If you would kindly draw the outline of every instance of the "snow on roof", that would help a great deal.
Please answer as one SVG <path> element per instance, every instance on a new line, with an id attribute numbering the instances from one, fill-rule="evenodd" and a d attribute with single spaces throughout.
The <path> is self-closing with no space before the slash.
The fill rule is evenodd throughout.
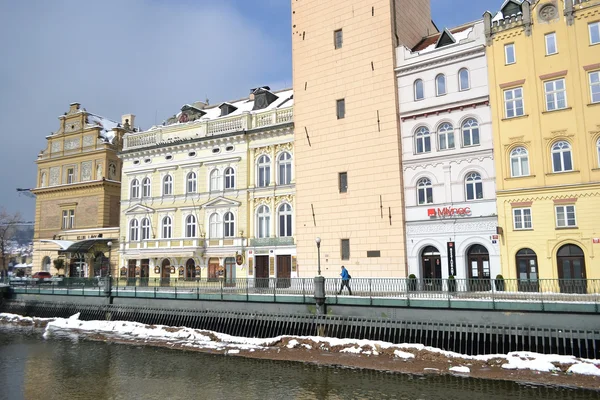
<path id="1" fill-rule="evenodd" d="M 493 18 L 492 21 L 493 22 L 499 21 L 505 18 L 502 11 L 509 2 L 513 2 L 519 5 L 521 5 L 524 1 L 528 1 L 526 0 L 505 0 L 501 6 L 500 9 Z M 521 14 L 520 12 L 517 14 Z M 508 17 L 508 16 L 509 15 L 505 16 Z"/>
<path id="2" fill-rule="evenodd" d="M 449 29 L 444 29 L 444 31 L 435 34 L 425 39 L 419 44 L 412 49 L 412 52 L 417 52 L 420 54 L 435 50 L 437 47 L 438 42 L 442 35 L 446 32 L 455 40 L 455 43 L 459 43 L 463 40 L 468 38 L 469 34 L 474 30 L 473 24 L 469 26 L 463 26 L 455 28 Z"/>
<path id="3" fill-rule="evenodd" d="M 113 129 L 117 127 L 118 122 L 113 121 L 104 117 L 100 116 L 87 112 L 87 118 L 88 126 L 100 126 L 101 128 L 100 132 L 100 136 L 104 138 L 107 142 L 111 143 L 115 136 Z"/>
<path id="4" fill-rule="evenodd" d="M 249 113 L 254 114 L 276 109 L 282 106 L 287 108 L 293 106 L 293 89 L 286 89 L 279 91 L 269 91 L 278 97 L 278 98 L 266 107 L 262 109 L 253 111 L 254 101 L 249 98 L 245 98 L 237 100 L 221 102 L 217 105 L 210 106 L 201 110 L 205 114 L 198 120 L 201 121 L 217 120 L 220 118 L 229 118 L 233 116 L 240 116 L 245 113 Z M 238 108 L 226 116 L 221 117 L 221 111 L 219 106 L 223 104 L 228 104 Z M 161 128 L 163 126 L 152 126 L 149 130 Z M 181 111 L 176 114 L 177 119 L 181 115 Z M 171 125 L 181 124 L 177 122 Z"/>

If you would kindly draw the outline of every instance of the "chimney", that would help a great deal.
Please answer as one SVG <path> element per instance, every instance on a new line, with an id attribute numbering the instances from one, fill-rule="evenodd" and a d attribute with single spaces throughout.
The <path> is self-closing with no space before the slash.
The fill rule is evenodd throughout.
<path id="1" fill-rule="evenodd" d="M 80 108 L 80 103 L 76 102 L 70 104 L 69 114 L 77 112 Z"/>
<path id="2" fill-rule="evenodd" d="M 125 130 L 129 130 L 129 131 L 133 130 L 134 126 L 135 119 L 135 115 L 131 114 L 124 114 L 126 115 L 122 115 L 122 121 L 121 125 Z"/>
<path id="3" fill-rule="evenodd" d="M 207 102 L 197 101 L 192 104 L 193 107 L 198 109 L 201 110 L 205 109 L 207 105 Z"/>
<path id="4" fill-rule="evenodd" d="M 483 14 L 484 26 L 484 32 L 486 40 L 486 43 L 488 46 L 492 44 L 491 38 L 492 34 L 491 35 L 492 25 L 492 17 L 491 12 L 487 11 Z"/>

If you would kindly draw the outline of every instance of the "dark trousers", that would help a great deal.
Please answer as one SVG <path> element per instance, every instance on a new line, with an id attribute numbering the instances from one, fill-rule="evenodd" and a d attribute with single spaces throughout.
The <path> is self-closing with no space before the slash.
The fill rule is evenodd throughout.
<path id="1" fill-rule="evenodd" d="M 342 294 L 340 293 L 342 292 L 344 287 L 346 287 L 348 289 L 349 293 L 349 295 L 352 295 L 352 293 L 351 289 L 349 285 L 349 280 L 342 280 L 341 286 L 339 291 L 338 294 Z"/>

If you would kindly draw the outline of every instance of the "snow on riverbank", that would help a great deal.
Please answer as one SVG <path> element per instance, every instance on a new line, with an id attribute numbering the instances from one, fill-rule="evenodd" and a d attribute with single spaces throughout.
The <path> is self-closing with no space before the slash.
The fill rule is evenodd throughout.
<path id="1" fill-rule="evenodd" d="M 280 336 L 266 339 L 237 337 L 210 331 L 159 325 L 149 325 L 125 321 L 81 321 L 78 313 L 68 318 L 34 318 L 2 313 L 0 317 L 0 323 L 45 326 L 44 338 L 55 332 L 79 332 L 92 335 L 97 335 L 124 340 L 171 344 L 189 348 L 223 351 L 227 354 L 238 354 L 242 351 L 272 350 L 274 348 L 309 350 L 313 349 L 333 353 L 347 353 L 370 357 L 375 357 L 387 355 L 405 362 L 421 358 L 427 354 L 436 354 L 462 364 L 472 361 L 493 362 L 505 370 L 528 370 L 553 373 L 563 371 L 573 374 L 600 376 L 600 360 L 592 360 L 582 359 L 571 356 L 550 355 L 528 352 L 512 352 L 505 355 L 499 354 L 475 356 L 470 356 L 418 344 L 393 344 L 388 342 L 351 339 L 341 339 L 312 336 Z M 450 371 L 469 375 L 470 371 L 467 366 L 449 366 Z"/>

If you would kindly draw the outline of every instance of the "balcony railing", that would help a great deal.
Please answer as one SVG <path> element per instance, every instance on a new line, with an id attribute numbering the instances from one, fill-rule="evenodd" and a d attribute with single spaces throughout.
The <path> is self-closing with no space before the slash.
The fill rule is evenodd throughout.
<path id="1" fill-rule="evenodd" d="M 286 123 L 293 121 L 293 108 L 284 108 L 286 109 L 270 110 L 265 112 L 252 114 L 248 112 L 238 116 L 221 118 L 214 120 L 189 122 L 185 126 L 189 128 L 184 131 L 169 132 L 171 126 L 139 133 L 129 133 L 124 136 L 124 141 L 123 150 L 127 150 L 147 147 L 159 144 L 195 138 L 248 130 Z"/>
<path id="2" fill-rule="evenodd" d="M 250 239 L 250 247 L 264 247 L 285 246 L 294 245 L 294 237 L 274 237 L 272 238 L 260 238 Z"/>

